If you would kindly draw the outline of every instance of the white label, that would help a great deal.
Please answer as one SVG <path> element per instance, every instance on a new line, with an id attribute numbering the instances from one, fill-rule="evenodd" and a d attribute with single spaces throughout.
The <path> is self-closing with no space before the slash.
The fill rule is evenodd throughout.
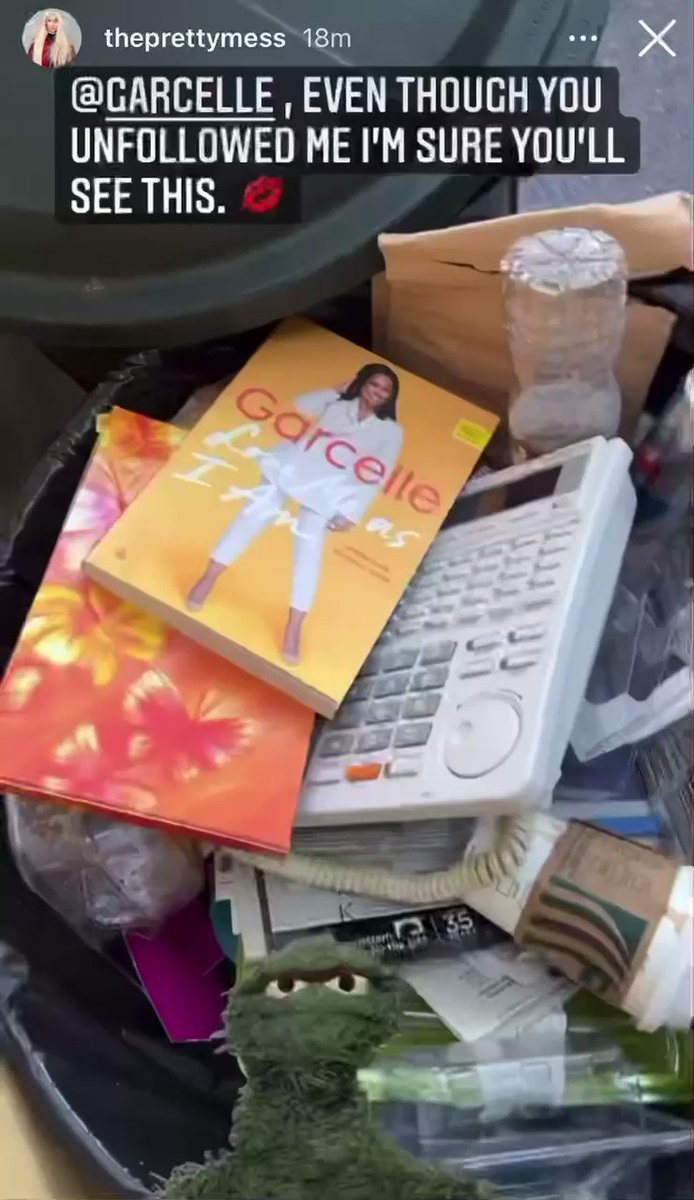
<path id="1" fill-rule="evenodd" d="M 483 1038 L 474 1045 L 479 1083 L 485 1106 L 492 1110 L 520 1103 L 558 1106 L 563 1103 L 566 1083 L 565 1070 L 565 1046 L 567 1018 L 562 1008 L 536 1021 L 528 1023 L 510 1035 L 507 1031 L 492 1038 Z"/>
<path id="2" fill-rule="evenodd" d="M 380 901 L 361 896 L 319 889 L 295 883 L 280 877 L 267 874 L 264 876 L 271 924 L 276 932 L 286 932 L 361 920 L 381 916 L 388 916 L 421 908 L 436 907 L 432 904 L 419 906 L 396 901 Z"/>
<path id="3" fill-rule="evenodd" d="M 223 850 L 217 849 L 214 858 L 214 896 L 216 901 L 227 900 L 231 901 L 233 897 L 234 875 L 234 858 L 230 852 Z"/>
<path id="4" fill-rule="evenodd" d="M 400 901 L 375 900 L 368 897 L 314 888 L 275 875 L 263 873 L 267 912 L 273 931 L 280 934 L 384 916 L 391 916 L 440 907 L 438 902 L 417 905 Z M 215 899 L 232 901 L 232 924 L 236 934 L 246 934 L 249 922 L 262 928 L 262 912 L 255 871 L 236 861 L 228 851 L 220 850 L 215 854 Z M 380 864 L 386 874 L 393 869 L 393 862 Z"/>
<path id="5" fill-rule="evenodd" d="M 504 1030 L 511 1033 L 563 1006 L 576 989 L 565 980 L 550 974 L 541 961 L 510 944 L 486 950 L 475 951 L 444 960 L 407 964 L 401 968 L 401 975 L 418 993 L 457 1037 L 469 1044 Z"/>

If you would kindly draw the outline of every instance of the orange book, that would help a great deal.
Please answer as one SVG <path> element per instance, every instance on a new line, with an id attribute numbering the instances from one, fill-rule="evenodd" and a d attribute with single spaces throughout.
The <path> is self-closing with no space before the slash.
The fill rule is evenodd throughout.
<path id="1" fill-rule="evenodd" d="M 330 718 L 335 712 L 495 429 L 496 417 L 307 321 L 292 317 L 277 328 L 197 424 L 180 449 L 86 559 L 86 573 L 122 597 L 144 607 L 199 642 Z"/>
<path id="2" fill-rule="evenodd" d="M 181 636 L 155 617 L 119 599 L 86 577 L 82 570 L 83 558 L 174 454 L 185 436 L 179 429 L 117 409 L 101 422 L 98 444 L 78 490 L 0 688 L 0 784 L 3 790 L 86 805 L 111 814 L 222 843 L 287 852 L 313 721 L 311 711 Z"/>

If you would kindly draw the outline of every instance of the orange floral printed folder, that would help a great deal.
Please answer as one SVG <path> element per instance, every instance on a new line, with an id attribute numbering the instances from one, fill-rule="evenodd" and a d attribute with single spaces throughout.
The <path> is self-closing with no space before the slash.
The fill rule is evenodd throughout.
<path id="1" fill-rule="evenodd" d="M 42 798 L 71 801 L 130 819 L 219 842 L 280 852 L 287 852 L 313 721 L 309 710 L 89 581 L 81 571 L 85 556 L 169 458 L 184 438 L 183 430 L 116 409 L 101 421 L 98 445 L 80 485 L 0 689 L 0 788 Z"/>

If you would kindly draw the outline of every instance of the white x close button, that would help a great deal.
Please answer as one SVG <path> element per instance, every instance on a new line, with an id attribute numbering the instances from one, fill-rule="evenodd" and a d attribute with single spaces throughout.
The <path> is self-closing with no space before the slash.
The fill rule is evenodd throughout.
<path id="1" fill-rule="evenodd" d="M 646 21 L 640 19 L 639 24 L 650 36 L 651 40 L 647 43 L 639 53 L 639 57 L 643 57 L 655 47 L 659 46 L 668 54 L 674 58 L 677 56 L 675 52 L 665 39 L 665 35 L 677 24 L 677 19 L 672 19 L 658 34 L 651 28 Z"/>

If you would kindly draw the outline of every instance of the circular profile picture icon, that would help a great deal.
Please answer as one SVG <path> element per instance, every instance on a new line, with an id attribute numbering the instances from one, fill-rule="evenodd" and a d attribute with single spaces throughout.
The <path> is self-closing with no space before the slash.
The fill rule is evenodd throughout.
<path id="1" fill-rule="evenodd" d="M 22 36 L 22 42 L 25 52 L 34 64 L 46 68 L 60 68 L 70 65 L 75 59 L 80 49 L 82 41 L 81 29 L 76 19 L 66 11 L 56 8 L 46 8 L 38 11 L 26 22 Z"/>

